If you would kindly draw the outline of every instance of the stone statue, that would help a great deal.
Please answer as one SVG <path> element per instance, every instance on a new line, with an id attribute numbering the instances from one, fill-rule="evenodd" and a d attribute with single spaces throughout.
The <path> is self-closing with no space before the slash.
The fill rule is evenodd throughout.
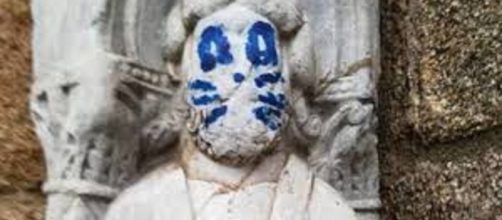
<path id="1" fill-rule="evenodd" d="M 292 1 L 286 0 L 75 0 L 70 3 L 53 0 L 33 0 L 32 7 L 35 22 L 34 37 L 34 64 L 35 76 L 31 101 L 32 116 L 44 149 L 48 170 L 44 191 L 48 194 L 46 219 L 247 219 L 330 219 L 335 216 L 341 219 L 354 219 L 353 207 L 359 219 L 376 219 L 379 200 L 374 108 L 376 104 L 375 85 L 378 74 L 378 5 L 375 1 L 319 0 Z"/>
<path id="2" fill-rule="evenodd" d="M 288 48 L 286 43 L 278 40 L 301 28 L 304 19 L 294 10 L 287 8 L 271 12 L 271 19 L 275 13 L 284 12 L 283 17 L 274 22 L 250 9 L 256 3 L 237 3 L 229 5 L 207 16 L 194 9 L 189 13 L 200 19 L 195 26 L 193 34 L 187 39 L 181 71 L 188 74 L 187 92 L 186 99 L 190 106 L 189 135 L 180 145 L 181 157 L 179 164 L 163 167 L 122 193 L 110 207 L 106 220 L 143 219 L 330 219 L 334 216 L 344 219 L 356 219 L 352 209 L 346 205 L 341 196 L 325 182 L 315 177 L 310 171 L 306 163 L 283 138 L 288 121 L 288 103 L 295 101 L 291 86 L 294 77 L 307 77 L 310 69 L 306 60 L 310 59 L 307 45 L 310 39 L 302 38 L 302 33 L 297 33 Z"/>

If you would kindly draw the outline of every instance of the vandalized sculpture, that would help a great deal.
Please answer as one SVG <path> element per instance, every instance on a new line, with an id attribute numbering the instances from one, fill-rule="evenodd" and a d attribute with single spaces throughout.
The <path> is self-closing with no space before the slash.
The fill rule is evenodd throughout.
<path id="1" fill-rule="evenodd" d="M 182 72 L 188 74 L 187 97 L 190 111 L 189 128 L 191 137 L 181 143 L 181 165 L 163 168 L 124 192 L 112 205 L 107 218 L 111 220 L 138 219 L 322 219 L 331 219 L 334 215 L 344 219 L 354 219 L 352 211 L 329 185 L 312 176 L 306 165 L 281 138 L 286 122 L 288 101 L 294 98 L 289 90 L 291 74 L 307 76 L 307 63 L 298 63 L 287 70 L 288 60 L 281 59 L 283 53 L 289 53 L 300 60 L 310 59 L 299 53 L 308 39 L 295 39 L 303 42 L 293 42 L 291 49 L 279 45 L 279 33 L 269 20 L 238 4 L 231 5 L 197 22 L 193 35 L 186 43 Z M 301 24 L 301 18 L 294 15 L 285 17 L 284 27 L 293 27 Z"/>
<path id="2" fill-rule="evenodd" d="M 155 0 L 80 0 L 70 3 L 53 0 L 33 0 L 34 25 L 34 65 L 35 75 L 31 103 L 32 115 L 45 152 L 48 174 L 44 189 L 48 196 L 46 219 L 106 219 L 110 220 L 141 219 L 378 219 L 378 168 L 375 129 L 375 85 L 378 74 L 378 4 L 374 1 L 310 0 L 299 2 L 288 0 L 189 0 L 177 1 Z"/>

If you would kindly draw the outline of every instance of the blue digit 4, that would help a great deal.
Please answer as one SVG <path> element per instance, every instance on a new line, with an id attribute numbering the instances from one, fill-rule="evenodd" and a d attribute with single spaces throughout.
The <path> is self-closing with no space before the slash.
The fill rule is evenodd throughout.
<path id="1" fill-rule="evenodd" d="M 208 72 L 214 69 L 218 63 L 221 64 L 229 64 L 233 62 L 233 57 L 230 51 L 231 46 L 228 40 L 223 31 L 222 27 L 218 26 L 209 26 L 202 32 L 201 39 L 198 45 L 198 54 L 201 62 L 200 66 L 204 72 Z M 212 50 L 212 46 L 216 46 L 216 50 Z"/>

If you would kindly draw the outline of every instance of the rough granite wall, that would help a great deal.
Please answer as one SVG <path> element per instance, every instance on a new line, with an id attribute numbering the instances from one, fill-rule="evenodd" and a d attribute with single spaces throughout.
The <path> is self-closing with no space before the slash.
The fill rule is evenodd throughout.
<path id="1" fill-rule="evenodd" d="M 0 220 L 41 219 L 43 199 L 39 189 L 43 174 L 43 170 L 41 150 L 32 129 L 27 107 L 27 100 L 29 89 L 31 73 L 30 35 L 31 24 L 27 0 L 0 0 Z"/>
<path id="2" fill-rule="evenodd" d="M 382 78 L 379 86 L 380 104 L 380 144 L 379 149 L 382 175 L 381 192 L 384 205 L 383 219 L 502 219 L 502 142 L 502 128 L 496 128 L 502 121 L 502 24 L 502 2 L 498 0 L 382 0 L 381 30 L 382 34 Z"/>
<path id="3" fill-rule="evenodd" d="M 410 117 L 414 130 L 424 142 L 443 140 L 451 140 L 502 124 L 502 1 L 498 0 L 416 0 L 409 3 L 409 18 L 406 29 L 409 40 L 407 55 L 410 60 L 408 72 L 410 83 L 412 108 Z"/>

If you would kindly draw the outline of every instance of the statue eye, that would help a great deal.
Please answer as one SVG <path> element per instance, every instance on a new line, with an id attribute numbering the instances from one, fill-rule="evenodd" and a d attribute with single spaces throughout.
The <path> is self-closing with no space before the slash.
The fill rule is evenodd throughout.
<path id="1" fill-rule="evenodd" d="M 249 30 L 247 43 L 246 46 L 246 52 L 248 60 L 255 66 L 263 65 L 267 65 L 271 64 L 275 66 L 278 64 L 278 55 L 276 50 L 275 37 L 275 31 L 273 27 L 269 24 L 261 21 L 257 21 L 259 22 L 254 23 L 250 30 Z"/>
<path id="2" fill-rule="evenodd" d="M 233 57 L 230 51 L 231 46 L 221 26 L 209 26 L 202 32 L 201 39 L 198 45 L 198 54 L 200 59 L 200 63 L 201 69 L 205 72 L 211 71 L 215 68 L 218 63 L 224 65 L 229 64 L 233 62 Z"/>

